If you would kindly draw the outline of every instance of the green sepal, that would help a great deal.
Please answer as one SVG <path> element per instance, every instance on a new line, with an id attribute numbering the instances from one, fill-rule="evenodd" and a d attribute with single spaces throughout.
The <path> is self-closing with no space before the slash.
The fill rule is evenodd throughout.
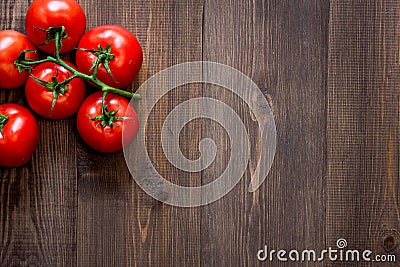
<path id="1" fill-rule="evenodd" d="M 109 105 L 105 105 L 105 98 L 107 94 L 107 92 L 103 92 L 102 103 L 102 114 L 92 118 L 88 115 L 86 115 L 90 120 L 95 121 L 99 121 L 96 125 L 96 127 L 100 125 L 103 129 L 104 128 L 108 126 L 111 128 L 115 126 L 115 121 L 126 120 L 133 119 L 133 118 L 117 116 L 116 115 L 119 111 L 119 107 L 117 110 L 113 110 L 109 111 L 108 109 Z"/>
<path id="2" fill-rule="evenodd" d="M 59 27 L 49 27 L 48 29 L 36 28 L 37 29 L 46 33 L 46 41 L 38 46 L 48 45 L 52 40 L 56 40 L 57 39 L 56 36 L 57 32 L 59 34 L 60 38 L 58 38 L 58 43 L 54 45 L 56 45 L 60 50 L 62 47 L 62 39 L 64 39 L 68 37 L 68 35 L 65 31 L 65 27 L 63 26 Z"/>
<path id="3" fill-rule="evenodd" d="M 51 107 L 50 112 L 52 112 L 54 108 L 59 95 L 60 94 L 65 94 L 68 90 L 68 83 L 64 84 L 64 82 L 59 83 L 57 79 L 58 73 L 58 71 L 55 77 L 54 75 L 51 82 L 47 82 L 40 79 L 35 76 L 31 75 L 30 76 L 36 83 L 40 85 L 53 92 L 53 98 Z"/>
<path id="4" fill-rule="evenodd" d="M 89 70 L 89 73 L 91 73 L 93 77 L 96 77 L 97 75 L 99 65 L 102 63 L 107 72 L 116 84 L 117 83 L 118 83 L 113 76 L 112 72 L 109 65 L 110 61 L 110 60 L 114 59 L 115 55 L 111 53 L 111 45 L 107 45 L 104 49 L 101 45 L 98 45 L 98 49 L 97 50 L 93 49 L 77 48 L 79 50 L 89 52 L 93 54 L 97 57 L 95 61 L 93 63 Z"/>
<path id="5" fill-rule="evenodd" d="M 30 52 L 37 53 L 37 51 L 35 50 L 24 50 L 22 51 L 21 51 L 17 58 L 14 62 L 14 64 L 17 68 L 19 73 L 22 73 L 24 70 L 28 72 L 31 72 L 33 68 L 31 64 L 34 64 L 35 62 L 35 61 L 30 59 L 26 59 L 26 53 L 32 53 Z"/>
<path id="6" fill-rule="evenodd" d="M 5 115 L 0 114 L 0 133 L 2 133 L 3 128 L 6 124 L 8 121 L 8 119 L 9 117 Z"/>

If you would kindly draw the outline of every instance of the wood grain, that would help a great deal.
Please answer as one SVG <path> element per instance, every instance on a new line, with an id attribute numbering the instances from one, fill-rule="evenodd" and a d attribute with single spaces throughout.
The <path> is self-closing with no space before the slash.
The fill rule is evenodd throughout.
<path id="1" fill-rule="evenodd" d="M 83 266 L 198 266 L 200 259 L 200 227 L 199 210 L 174 208 L 163 204 L 155 200 L 142 191 L 129 175 L 122 153 L 117 153 L 109 156 L 98 154 L 79 144 L 78 174 L 78 265 Z M 94 25 L 108 23 L 122 24 L 136 34 L 143 48 L 144 60 L 142 69 L 131 89 L 134 90 L 147 79 L 158 72 L 174 64 L 201 59 L 202 13 L 202 1 L 120 1 L 119 6 L 113 1 L 102 1 L 102 6 L 92 10 L 98 1 L 85 1 L 83 5 L 87 13 L 88 19 Z M 169 164 L 163 153 L 161 146 L 161 131 L 164 119 L 171 109 L 184 100 L 201 95 L 201 86 L 186 86 L 175 90 L 163 98 L 153 111 L 147 125 L 148 141 L 147 147 L 149 155 L 160 174 L 177 183 L 183 181 L 188 186 L 201 185 L 200 174 L 184 174 Z M 195 157 L 201 131 L 198 130 L 200 122 L 195 122 L 187 127 L 180 137 L 184 140 L 191 140 L 182 144 L 181 150 L 190 157 Z M 108 15 L 101 17 L 106 9 Z"/>
<path id="2" fill-rule="evenodd" d="M 368 249 L 374 252 L 374 255 L 391 253 L 399 256 L 398 245 L 400 241 L 399 228 L 399 197 L 398 193 L 399 179 L 399 39 L 400 6 L 399 1 L 333 1 L 331 5 L 329 72 L 328 114 L 329 118 L 328 131 L 328 163 L 329 169 L 327 181 L 327 244 L 333 246 L 338 238 L 345 238 L 348 242 L 348 247 L 361 250 Z M 393 263 L 384 266 L 396 266 L 399 264 Z"/>
<path id="3" fill-rule="evenodd" d="M 237 110 L 250 130 L 253 155 L 244 179 L 227 196 L 216 202 L 204 207 L 202 215 L 202 266 L 279 266 L 278 261 L 260 263 L 257 259 L 257 252 L 266 245 L 271 248 L 289 250 L 293 248 L 304 249 L 308 248 L 323 249 L 325 240 L 325 194 L 324 190 L 326 166 L 326 98 L 329 1 L 226 1 L 206 1 L 204 22 L 203 59 L 220 62 L 234 67 L 248 75 L 262 88 L 269 99 L 275 113 L 278 135 L 277 151 L 271 172 L 261 188 L 254 194 L 248 192 L 249 179 L 257 160 L 257 125 L 253 122 L 246 106 L 233 96 L 231 92 L 207 86 L 203 95 L 219 99 Z M 218 177 L 230 158 L 223 153 L 229 150 L 229 145 L 226 141 L 226 134 L 215 124 L 203 123 L 203 136 L 211 135 L 219 146 L 219 163 L 203 172 L 203 183 L 207 183 Z M 284 266 L 296 266 L 291 261 Z"/>
<path id="4" fill-rule="evenodd" d="M 76 181 L 76 136 L 73 125 L 73 120 L 65 120 L 55 122 L 43 119 L 39 119 L 41 134 L 40 143 L 31 160 L 27 165 L 21 168 L 12 169 L 0 168 L 0 241 L 0 266 L 76 266 L 76 192 L 77 188 Z M 24 32 L 24 17 L 30 1 L 1 1 L 0 16 L 0 29 L 11 29 Z M 23 96 L 23 87 L 12 90 L 0 90 L 0 103 L 11 102 L 27 105 Z"/>
<path id="5" fill-rule="evenodd" d="M 0 266 L 282 266 L 341 266 L 346 264 L 329 262 L 258 262 L 257 251 L 266 245 L 272 249 L 323 249 L 336 246 L 336 239 L 345 238 L 350 249 L 368 249 L 377 254 L 392 254 L 399 257 L 400 228 L 399 213 L 399 88 L 400 84 L 399 47 L 400 3 L 394 0 L 373 1 L 299 0 L 226 0 L 216 1 L 183 0 L 112 0 L 81 0 L 81 4 L 87 15 L 89 28 L 104 24 L 121 24 L 136 34 L 144 50 L 144 62 L 140 74 L 128 90 L 134 91 L 149 77 L 172 65 L 189 61 L 206 60 L 224 63 L 241 71 L 253 79 L 268 100 L 274 112 L 278 135 L 277 153 L 270 174 L 258 191 L 249 194 L 248 185 L 260 152 L 258 127 L 248 107 L 235 95 L 228 90 L 212 85 L 193 84 L 177 88 L 163 97 L 153 110 L 147 125 L 147 150 L 158 172 L 172 182 L 186 186 L 197 186 L 211 182 L 221 174 L 229 162 L 231 141 L 221 125 L 208 119 L 195 120 L 187 124 L 180 135 L 180 149 L 187 158 L 196 160 L 200 155 L 198 145 L 201 139 L 209 137 L 218 145 L 217 157 L 211 166 L 202 172 L 190 173 L 179 170 L 168 162 L 161 148 L 161 129 L 165 118 L 172 109 L 185 100 L 202 96 L 212 97 L 227 104 L 238 114 L 248 129 L 251 142 L 251 158 L 244 177 L 227 196 L 207 206 L 195 208 L 177 208 L 160 203 L 143 192 L 130 176 L 122 153 L 100 154 L 87 147 L 75 131 L 75 118 L 60 121 L 38 120 L 42 133 L 40 145 L 27 165 L 21 168 L 0 168 Z M 5 0 L 0 2 L 0 30 L 12 29 L 24 32 L 24 14 L 31 1 Z M 14 90 L 0 90 L 0 103 L 13 102 L 26 105 L 22 88 Z M 208 108 L 219 114 L 221 109 L 205 105 L 197 108 Z M 360 262 L 356 266 L 382 266 Z"/>

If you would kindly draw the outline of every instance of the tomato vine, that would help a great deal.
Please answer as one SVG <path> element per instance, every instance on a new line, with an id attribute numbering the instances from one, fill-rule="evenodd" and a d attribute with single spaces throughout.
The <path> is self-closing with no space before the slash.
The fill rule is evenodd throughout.
<path id="1" fill-rule="evenodd" d="M 51 30 L 54 35 L 55 42 L 55 56 L 48 56 L 44 59 L 38 60 L 26 59 L 25 54 L 29 52 L 34 52 L 31 50 L 23 50 L 20 54 L 18 58 L 14 63 L 18 68 L 21 73 L 24 69 L 29 72 L 32 70 L 32 66 L 42 63 L 47 62 L 52 62 L 57 64 L 65 68 L 70 71 L 73 75 L 67 79 L 57 85 L 60 86 L 64 86 L 68 84 L 72 79 L 76 78 L 80 78 L 87 81 L 91 82 L 101 88 L 102 93 L 111 93 L 125 97 L 140 100 L 142 95 L 130 92 L 109 86 L 101 81 L 97 77 L 97 70 L 100 64 L 106 61 L 107 62 L 113 58 L 112 50 L 108 47 L 104 49 L 101 47 L 97 50 L 90 51 L 98 56 L 99 60 L 96 60 L 92 67 L 93 71 L 91 75 L 85 74 L 75 69 L 69 65 L 61 59 L 59 50 L 62 45 L 62 38 L 64 30 L 63 27 L 55 28 L 53 27 Z M 107 70 L 112 78 L 112 72 L 107 69 Z"/>

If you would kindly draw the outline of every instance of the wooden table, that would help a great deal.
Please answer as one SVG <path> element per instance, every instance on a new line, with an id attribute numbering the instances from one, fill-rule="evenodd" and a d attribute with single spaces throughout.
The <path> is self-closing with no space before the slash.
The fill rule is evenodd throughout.
<path id="1" fill-rule="evenodd" d="M 399 174 L 400 2 L 395 0 L 374 1 L 335 0 L 204 0 L 167 1 L 161 0 L 80 0 L 87 15 L 88 28 L 103 24 L 121 24 L 136 34 L 144 50 L 144 62 L 140 74 L 129 89 L 133 90 L 154 74 L 170 66 L 189 61 L 206 60 L 224 63 L 245 73 L 259 86 L 272 107 L 277 127 L 277 148 L 274 162 L 268 177 L 258 191 L 250 193 L 247 189 L 258 155 L 258 128 L 248 109 L 234 94 L 217 86 L 194 84 L 178 88 L 164 97 L 156 107 L 149 125 L 148 151 L 158 171 L 174 182 L 186 186 L 197 186 L 208 183 L 221 173 L 229 160 L 230 142 L 221 126 L 208 119 L 195 120 L 185 127 L 181 135 L 181 151 L 191 160 L 199 157 L 198 143 L 205 137 L 211 137 L 219 147 L 214 164 L 202 172 L 185 173 L 170 165 L 163 154 L 160 144 L 160 127 L 170 110 L 185 99 L 208 96 L 225 102 L 237 112 L 249 130 L 252 148 L 250 164 L 242 180 L 228 195 L 216 202 L 198 208 L 180 208 L 163 204 L 144 193 L 130 176 L 122 153 L 107 155 L 99 154 L 87 147 L 78 136 L 74 119 L 51 121 L 40 118 L 41 140 L 31 162 L 22 168 L 10 169 L 0 168 L 0 266 L 269 266 L 305 266 L 305 262 L 259 262 L 257 252 L 266 245 L 272 249 L 316 249 L 335 248 L 339 237 L 347 240 L 349 249 L 368 249 L 377 254 L 391 253 L 399 259 Z M 12 29 L 24 32 L 24 15 L 30 1 L 2 0 L 0 4 L 0 29 Z M 11 102 L 26 104 L 22 90 L 0 90 L 0 103 Z M 355 266 L 355 263 L 309 262 L 307 266 Z M 384 264 L 360 262 L 357 266 L 396 266 L 396 263 Z"/>

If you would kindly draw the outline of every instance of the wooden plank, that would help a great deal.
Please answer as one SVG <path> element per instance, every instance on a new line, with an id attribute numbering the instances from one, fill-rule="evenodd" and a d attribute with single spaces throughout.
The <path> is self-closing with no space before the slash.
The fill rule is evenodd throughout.
<path id="1" fill-rule="evenodd" d="M 203 59 L 220 62 L 236 68 L 251 77 L 263 90 L 272 105 L 277 126 L 278 138 L 277 151 L 272 169 L 267 179 L 257 192 L 253 194 L 248 192 L 249 179 L 257 160 L 257 127 L 245 105 L 229 91 L 213 86 L 206 86 L 202 95 L 220 99 L 238 112 L 250 131 L 252 150 L 251 162 L 244 178 L 230 193 L 220 200 L 203 208 L 202 213 L 201 266 L 255 266 L 259 265 L 276 266 L 281 264 L 277 261 L 260 263 L 257 258 L 257 252 L 266 245 L 270 248 L 290 250 L 294 248 L 301 250 L 306 248 L 323 249 L 325 242 L 325 213 L 326 133 L 327 56 L 329 1 L 322 0 L 300 1 L 281 0 L 277 1 L 243 1 L 224 0 L 220 1 L 206 1 L 205 7 L 203 43 Z M 224 131 L 218 124 L 206 122 L 203 125 L 203 137 L 210 136 L 218 146 L 217 162 L 203 172 L 203 184 L 208 183 L 220 175 L 229 160 L 230 144 Z M 296 266 L 295 262 L 285 266 Z M 216 107 L 216 113 L 221 111 Z"/>
<path id="2" fill-rule="evenodd" d="M 39 123 L 41 131 L 40 143 L 31 162 L 21 168 L 12 169 L 0 168 L 0 266 L 76 266 L 76 153 L 75 148 L 76 140 L 73 120 L 52 121 L 40 118 Z M 2 1 L 0 5 L 0 29 L 11 29 L 24 32 L 24 21 L 29 2 L 13 0 L 9 1 Z M 0 90 L 0 103 L 12 102 L 26 105 L 23 95 L 23 87 L 13 90 Z"/>
<path id="3" fill-rule="evenodd" d="M 96 153 L 79 142 L 78 173 L 79 188 L 78 197 L 78 266 L 199 266 L 200 257 L 200 227 L 199 210 L 176 208 L 165 205 L 153 199 L 141 190 L 129 175 L 122 153 L 118 153 L 107 156 Z M 174 64 L 201 59 L 201 41 L 202 3 L 198 1 L 143 1 L 125 1 L 121 0 L 110 2 L 106 1 L 99 6 L 95 0 L 82 2 L 87 13 L 90 26 L 110 23 L 121 24 L 136 34 L 144 50 L 144 63 L 138 78 L 130 89 L 134 90 L 152 75 Z M 148 123 L 148 152 L 158 171 L 172 181 L 190 186 L 201 185 L 200 174 L 185 174 L 169 164 L 162 151 L 160 140 L 162 124 L 169 111 L 183 100 L 201 95 L 201 88 L 197 86 L 187 86 L 176 90 L 164 97 L 156 107 Z M 191 140 L 181 145 L 182 151 L 189 157 L 195 157 L 200 133 L 200 122 L 195 122 L 184 129 L 181 136 L 182 140 Z"/>
<path id="4" fill-rule="evenodd" d="M 349 1 L 332 1 L 330 15 L 331 19 L 330 30 L 328 117 L 328 141 L 329 169 L 327 181 L 327 243 L 333 246 L 338 238 L 346 238 L 349 248 L 373 251 L 374 255 L 392 253 L 399 259 L 399 199 L 398 191 L 399 181 L 399 64 L 399 41 L 400 3 L 394 0 L 382 1 Z M 394 262 L 384 266 L 398 266 Z"/>

